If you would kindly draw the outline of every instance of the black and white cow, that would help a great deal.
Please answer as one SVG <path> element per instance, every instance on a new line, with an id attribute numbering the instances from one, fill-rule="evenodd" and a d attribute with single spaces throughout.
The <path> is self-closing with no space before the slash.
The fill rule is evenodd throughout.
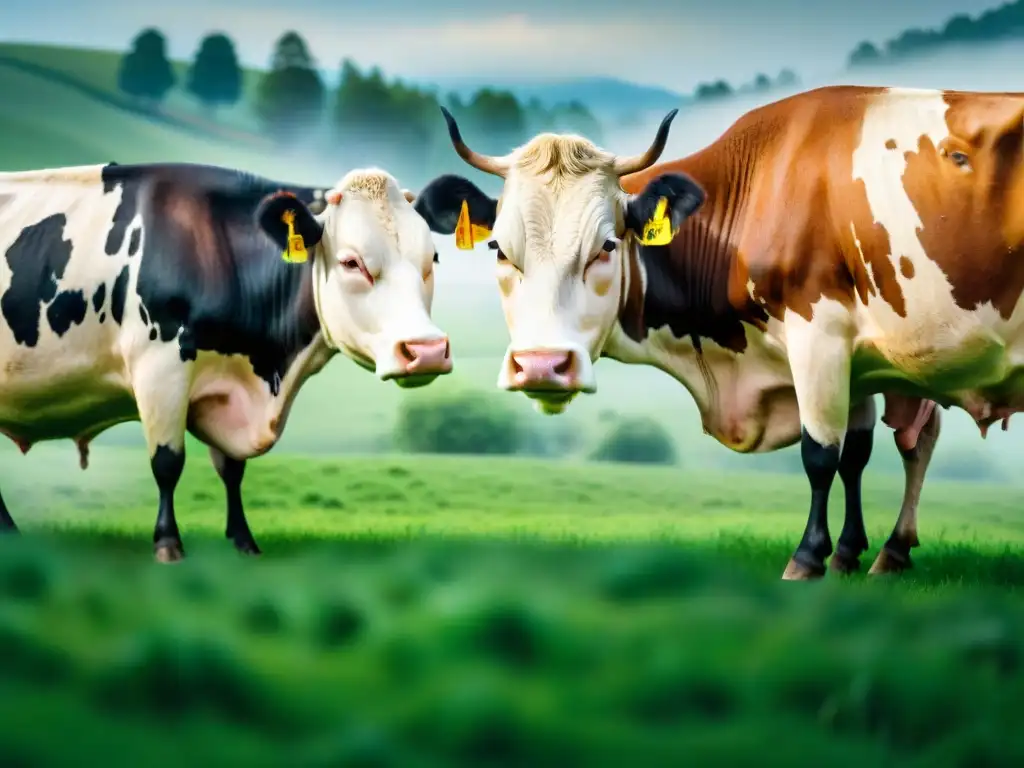
<path id="1" fill-rule="evenodd" d="M 406 386 L 424 385 L 452 369 L 449 341 L 430 319 L 436 251 L 429 228 L 410 203 L 416 198 L 385 172 L 374 169 L 350 172 L 331 191 L 285 185 L 229 169 L 179 164 L 127 166 L 107 165 L 0 174 L 0 428 L 24 453 L 39 440 L 75 439 L 85 469 L 89 442 L 106 428 L 125 421 L 141 421 L 160 498 L 153 540 L 157 559 L 168 563 L 185 556 L 172 501 L 184 464 L 185 430 L 206 443 L 227 491 L 227 536 L 241 552 L 260 553 L 243 512 L 240 489 L 246 459 L 266 453 L 279 439 L 300 386 L 339 350 L 381 378 Z M 290 225 L 309 250 L 285 260 Z M 15 523 L 0 497 L 0 530 L 16 531 Z"/>

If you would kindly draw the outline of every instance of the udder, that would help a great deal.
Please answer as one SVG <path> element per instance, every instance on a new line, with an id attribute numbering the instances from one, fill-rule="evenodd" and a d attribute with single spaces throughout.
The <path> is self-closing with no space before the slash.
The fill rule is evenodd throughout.
<path id="1" fill-rule="evenodd" d="M 219 449 L 232 458 L 245 459 L 261 455 L 271 449 L 278 439 L 276 420 L 273 416 L 272 397 L 268 391 L 260 391 L 259 384 L 266 388 L 261 380 L 250 381 L 221 375 L 207 378 L 194 388 L 189 409 L 189 430 L 201 440 Z"/>

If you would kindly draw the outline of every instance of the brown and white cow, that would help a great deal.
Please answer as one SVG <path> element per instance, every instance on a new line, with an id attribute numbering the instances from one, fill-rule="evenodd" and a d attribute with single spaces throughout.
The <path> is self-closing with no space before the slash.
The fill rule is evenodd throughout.
<path id="1" fill-rule="evenodd" d="M 846 484 L 848 510 L 832 566 L 847 571 L 868 546 L 858 497 L 860 476 L 871 452 L 875 393 L 885 394 L 886 414 L 906 464 L 906 496 L 896 526 L 871 571 L 896 571 L 909 565 L 909 549 L 917 544 L 917 499 L 940 426 L 936 402 L 968 409 L 982 429 L 1024 407 L 1024 251 L 1024 95 L 831 86 L 785 98 L 744 115 L 713 144 L 681 160 L 657 165 L 675 111 L 664 119 L 653 145 L 640 157 L 618 158 L 580 137 L 543 134 L 501 158 L 479 155 L 464 144 L 455 121 L 445 112 L 453 145 L 468 165 L 505 179 L 500 200 L 491 199 L 464 178 L 443 175 L 424 189 L 417 204 L 435 232 L 450 233 L 464 199 L 474 223 L 493 231 L 499 284 L 511 339 L 498 377 L 501 388 L 525 392 L 549 412 L 561 411 L 577 393 L 596 390 L 593 362 L 600 356 L 656 366 L 680 380 L 693 395 L 708 433 L 737 452 L 765 452 L 799 441 L 812 495 L 808 524 L 784 578 L 820 577 L 833 547 L 827 524 L 827 497 L 837 472 Z M 637 241 L 663 198 L 675 233 L 668 245 L 644 246 Z"/>
<path id="2" fill-rule="evenodd" d="M 240 489 L 246 460 L 266 453 L 279 440 L 298 389 L 339 350 L 381 378 L 406 386 L 424 385 L 452 369 L 448 339 L 430 318 L 436 252 L 428 226 L 410 205 L 415 195 L 400 188 L 392 176 L 376 169 L 350 172 L 331 190 L 285 185 L 224 168 L 187 165 L 110 165 L 0 174 L 0 414 L 0 429 L 25 452 L 37 441 L 70 438 L 77 442 L 85 469 L 89 441 L 111 425 L 140 419 L 160 497 L 153 542 L 158 560 L 172 561 L 185 554 L 174 513 L 173 493 L 183 468 L 186 429 L 206 443 L 228 493 L 226 535 L 241 552 L 260 553 L 243 512 Z M 0 498 L 0 530 L 16 531 L 14 520 Z M 289 247 L 289 231 L 303 239 L 302 247 Z"/>

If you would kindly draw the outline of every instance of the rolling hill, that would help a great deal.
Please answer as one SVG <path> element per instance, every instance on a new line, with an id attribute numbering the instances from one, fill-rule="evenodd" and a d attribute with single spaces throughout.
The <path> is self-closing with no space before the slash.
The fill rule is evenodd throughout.
<path id="1" fill-rule="evenodd" d="M 521 80 L 514 78 L 498 81 L 466 78 L 414 80 L 420 87 L 455 93 L 465 97 L 484 87 L 497 87 L 510 91 L 523 101 L 535 98 L 548 107 L 574 100 L 581 102 L 600 119 L 618 120 L 621 116 L 640 112 L 663 111 L 689 103 L 693 98 L 658 87 L 642 85 L 610 77 L 593 77 L 546 81 Z M 117 86 L 117 71 L 121 54 L 114 51 L 31 44 L 0 44 L 0 62 L 22 62 L 73 77 L 92 86 L 101 94 L 119 97 Z M 193 119 L 203 117 L 195 101 L 180 88 L 175 88 L 166 100 L 166 111 L 172 114 Z M 255 120 L 245 105 L 241 104 L 217 112 L 217 124 L 250 131 L 256 128 Z M 254 89 L 261 73 L 255 69 L 243 69 L 243 103 Z M 182 80 L 188 64 L 175 61 L 174 68 Z M 335 74 L 327 71 L 323 75 L 328 83 L 334 78 Z"/>
<path id="2" fill-rule="evenodd" d="M 117 76 L 121 53 L 113 51 L 47 45 L 0 43 L 0 64 L 9 68 L 19 68 L 50 80 L 60 80 L 101 100 L 110 99 L 124 108 L 128 103 L 117 87 Z M 172 89 L 163 107 L 163 113 L 172 118 L 200 125 L 211 131 L 222 132 L 228 128 L 255 136 L 257 125 L 247 106 L 247 97 L 255 89 L 260 73 L 246 68 L 243 72 L 243 98 L 237 106 L 218 110 L 215 123 L 211 123 L 201 110 L 197 102 L 179 87 Z M 174 61 L 173 66 L 180 82 L 184 80 L 187 64 Z"/>

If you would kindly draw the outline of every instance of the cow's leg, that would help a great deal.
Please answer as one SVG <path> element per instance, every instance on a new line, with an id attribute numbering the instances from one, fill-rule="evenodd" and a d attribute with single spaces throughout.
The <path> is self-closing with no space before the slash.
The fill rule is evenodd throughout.
<path id="1" fill-rule="evenodd" d="M 185 554 L 176 519 L 174 505 L 174 493 L 184 468 L 185 456 L 184 442 L 188 404 L 188 395 L 193 363 L 181 361 L 177 346 L 173 348 L 154 349 L 133 367 L 132 383 L 143 429 L 149 450 L 151 469 L 159 491 L 158 511 L 153 536 L 155 556 L 159 562 L 173 562 L 182 559 Z"/>
<path id="2" fill-rule="evenodd" d="M 3 499 L 2 495 L 0 495 L 0 534 L 9 533 L 18 533 L 17 527 Z"/>
<path id="3" fill-rule="evenodd" d="M 934 451 L 941 427 L 940 409 L 935 406 L 929 419 L 921 431 L 914 449 L 901 451 L 905 472 L 905 491 L 897 522 L 890 536 L 880 551 L 869 572 L 874 575 L 901 572 L 912 567 L 910 549 L 919 546 L 917 527 L 917 512 L 922 488 L 926 472 Z"/>
<path id="4" fill-rule="evenodd" d="M 211 446 L 210 454 L 213 465 L 223 482 L 227 495 L 226 538 L 231 540 L 238 551 L 247 554 L 259 555 L 261 552 L 250 530 L 244 511 L 241 494 L 241 487 L 246 464 L 245 460 L 238 460 L 228 457 L 220 450 Z"/>
<path id="5" fill-rule="evenodd" d="M 851 410 L 849 423 L 840 458 L 838 472 L 844 484 L 845 496 L 845 511 L 844 524 L 837 543 L 836 551 L 829 562 L 832 570 L 843 573 L 858 571 L 860 567 L 859 557 L 869 546 L 863 515 L 861 485 L 863 472 L 869 461 L 873 445 L 873 434 L 877 416 L 874 398 L 869 398 Z"/>
<path id="6" fill-rule="evenodd" d="M 823 299 L 814 309 L 813 321 L 807 321 L 793 312 L 787 315 L 785 327 L 787 346 L 801 422 L 801 452 L 803 464 L 811 489 L 811 500 L 807 523 L 799 545 L 783 574 L 785 580 L 801 580 L 821 577 L 825 572 L 825 561 L 833 550 L 827 519 L 829 493 L 840 465 L 841 450 L 849 419 L 851 339 L 848 311 L 836 303 Z"/>

